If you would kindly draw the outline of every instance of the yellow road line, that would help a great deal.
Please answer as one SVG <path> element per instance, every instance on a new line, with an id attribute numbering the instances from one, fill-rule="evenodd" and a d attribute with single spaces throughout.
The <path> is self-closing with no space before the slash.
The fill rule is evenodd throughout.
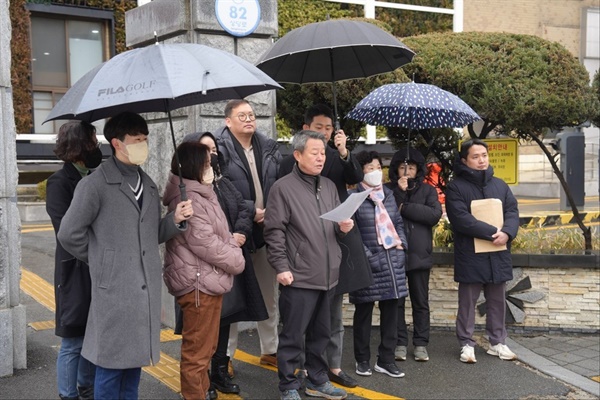
<path id="1" fill-rule="evenodd" d="M 20 286 L 23 291 L 52 312 L 55 312 L 55 304 L 54 289 L 52 285 L 37 275 L 21 267 L 21 279 Z"/>
<path id="2" fill-rule="evenodd" d="M 600 376 L 594 376 L 589 378 L 597 382 L 600 382 Z"/>
<path id="3" fill-rule="evenodd" d="M 26 269 L 21 266 L 21 289 L 35 300 L 53 312 L 55 311 L 54 292 L 53 286 L 39 276 Z M 143 370 L 164 384 L 175 392 L 180 393 L 181 389 L 180 382 L 180 366 L 179 361 L 170 356 L 165 353 L 161 352 L 161 358 L 160 362 L 153 366 L 144 367 Z M 394 396 L 360 387 L 350 389 L 343 388 L 349 393 L 368 399 L 395 400 L 405 400 L 402 398 Z M 262 368 L 270 370 L 276 373 L 277 369 L 271 366 L 261 365 L 259 357 L 242 351 L 238 349 L 235 354 L 234 359 Z M 172 329 L 161 330 L 161 342 L 180 340 L 180 336 L 174 334 Z M 33 328 L 37 330 L 54 328 L 54 321 L 42 321 L 28 324 Z M 239 395 L 219 393 L 219 399 L 226 400 L 238 400 L 242 399 Z"/>
<path id="4" fill-rule="evenodd" d="M 350 388 L 343 387 L 337 384 L 332 382 L 334 386 L 342 388 L 347 392 L 367 399 L 396 400 L 404 400 L 403 398 L 394 396 L 360 387 Z M 277 372 L 277 369 L 271 366 L 267 365 L 260 365 L 260 357 L 249 354 L 238 349 L 237 348 L 234 358 L 240 361 L 276 372 Z M 221 398 L 220 394 L 218 398 Z"/>
<path id="5" fill-rule="evenodd" d="M 28 229 L 30 228 L 25 228 L 21 230 L 21 233 L 29 233 L 38 232 L 53 231 L 53 227 L 48 227 L 50 228 L 36 228 Z"/>
<path id="6" fill-rule="evenodd" d="M 55 320 L 50 320 L 48 321 L 41 321 L 29 323 L 28 325 L 32 328 L 37 331 L 53 329 L 55 328 Z"/>

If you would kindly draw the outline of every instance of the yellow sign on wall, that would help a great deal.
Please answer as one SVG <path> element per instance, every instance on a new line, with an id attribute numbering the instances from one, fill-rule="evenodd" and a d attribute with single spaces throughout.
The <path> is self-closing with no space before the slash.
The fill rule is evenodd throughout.
<path id="1" fill-rule="evenodd" d="M 510 185 L 514 185 L 518 184 L 518 139 L 486 139 L 485 141 L 488 145 L 488 155 L 490 164 L 494 169 L 494 176 L 503 180 Z"/>

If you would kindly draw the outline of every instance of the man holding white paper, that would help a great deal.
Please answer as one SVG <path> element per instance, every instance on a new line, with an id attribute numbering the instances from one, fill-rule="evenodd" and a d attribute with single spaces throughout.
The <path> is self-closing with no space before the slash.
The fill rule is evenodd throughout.
<path id="1" fill-rule="evenodd" d="M 459 283 L 458 295 L 459 303 L 456 324 L 456 333 L 461 349 L 460 361 L 467 363 L 476 363 L 473 338 L 476 302 L 482 289 L 486 300 L 486 330 L 490 343 L 487 353 L 505 360 L 513 360 L 518 357 L 504 344 L 507 336 L 505 325 L 506 302 L 505 295 L 506 283 L 512 279 L 512 260 L 510 252 L 510 244 L 517 234 L 519 223 L 519 215 L 517 202 L 507 184 L 500 179 L 493 176 L 493 169 L 489 164 L 487 144 L 478 138 L 463 142 L 459 153 L 460 159 L 455 163 L 454 170 L 455 176 L 446 189 L 446 211 L 451 224 L 454 236 L 454 280 Z M 487 198 L 489 208 L 484 205 L 484 213 L 476 210 L 477 206 L 485 202 Z M 487 241 L 487 248 L 478 243 L 476 248 L 476 241 Z M 492 219 L 487 218 L 490 214 L 494 214 Z"/>
<path id="2" fill-rule="evenodd" d="M 266 209 L 264 224 L 264 237 L 267 244 L 268 261 L 275 270 L 280 287 L 279 308 L 282 324 L 277 352 L 279 387 L 282 400 L 301 400 L 298 391 L 302 385 L 294 373 L 302 353 L 306 354 L 304 365 L 308 375 L 305 382 L 307 395 L 332 399 L 344 399 L 348 395 L 345 391 L 333 386 L 328 375 L 329 367 L 324 353 L 331 335 L 330 320 L 330 305 L 338 280 L 342 253 L 337 239 L 352 230 L 355 222 L 349 218 L 336 223 L 319 217 L 323 214 L 330 211 L 340 204 L 339 196 L 334 183 L 327 178 L 320 175 L 325 162 L 325 138 L 323 134 L 306 129 L 295 135 L 293 141 L 293 154 L 296 161 L 292 172 L 276 181 L 272 187 Z"/>

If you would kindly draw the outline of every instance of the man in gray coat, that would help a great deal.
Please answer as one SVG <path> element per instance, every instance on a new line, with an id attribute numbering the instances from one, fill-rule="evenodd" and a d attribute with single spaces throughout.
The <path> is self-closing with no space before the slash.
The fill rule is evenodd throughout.
<path id="1" fill-rule="evenodd" d="M 186 229 L 184 221 L 193 215 L 191 203 L 187 201 L 179 203 L 176 209 L 162 218 L 158 191 L 155 182 L 138 166 L 146 160 L 148 152 L 147 142 L 148 128 L 144 119 L 137 114 L 126 112 L 109 119 L 103 132 L 113 151 L 113 156 L 104 162 L 94 173 L 81 180 L 77 187 L 70 207 L 63 218 L 57 237 L 64 248 L 75 257 L 89 264 L 92 287 L 92 297 L 82 351 L 82 355 L 97 366 L 95 382 L 95 399 L 137 398 L 142 365 L 156 364 L 160 357 L 160 327 L 162 268 L 158 245 Z"/>
<path id="2" fill-rule="evenodd" d="M 327 178 L 320 176 L 325 162 L 325 137 L 321 133 L 305 130 L 295 135 L 293 142 L 293 153 L 297 162 L 291 173 L 280 179 L 273 185 L 266 209 L 264 236 L 266 242 L 269 263 L 275 269 L 280 287 L 279 308 L 283 325 L 279 337 L 277 360 L 281 400 L 300 400 L 298 390 L 301 385 L 294 372 L 304 348 L 306 357 L 304 366 L 307 371 L 306 395 L 333 399 L 342 399 L 346 397 L 346 392 L 331 385 L 328 375 L 329 366 L 323 354 L 331 336 L 330 321 L 330 304 L 338 282 L 341 253 L 336 236 L 342 236 L 351 230 L 354 224 L 351 218 L 336 223 L 319 217 L 339 205 L 339 197 L 335 184 Z"/>

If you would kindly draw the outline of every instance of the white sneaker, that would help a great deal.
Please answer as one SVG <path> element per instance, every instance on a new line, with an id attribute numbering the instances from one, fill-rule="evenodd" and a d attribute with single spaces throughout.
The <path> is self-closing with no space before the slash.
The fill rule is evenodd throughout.
<path id="1" fill-rule="evenodd" d="M 510 350 L 505 344 L 500 343 L 496 344 L 498 345 L 490 346 L 486 353 L 494 356 L 498 356 L 500 359 L 505 360 L 515 360 L 517 359 L 517 355 Z"/>
<path id="2" fill-rule="evenodd" d="M 471 346 L 467 344 L 462 347 L 461 352 L 460 361 L 466 363 L 476 363 L 477 361 L 475 357 L 474 348 Z"/>

